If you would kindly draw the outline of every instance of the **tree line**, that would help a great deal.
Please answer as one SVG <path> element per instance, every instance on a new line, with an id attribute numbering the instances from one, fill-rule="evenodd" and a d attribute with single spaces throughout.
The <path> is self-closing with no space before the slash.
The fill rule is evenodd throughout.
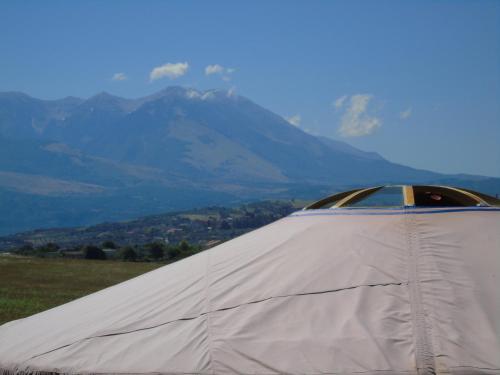
<path id="1" fill-rule="evenodd" d="M 158 241 L 147 243 L 143 245 L 126 246 L 120 247 L 111 241 L 105 241 L 100 246 L 91 244 L 70 248 L 63 249 L 56 243 L 51 242 L 40 246 L 35 246 L 27 244 L 11 252 L 15 254 L 25 256 L 31 256 L 43 258 L 63 257 L 72 258 L 79 258 L 95 260 L 119 260 L 133 262 L 164 261 L 173 262 L 200 252 L 203 249 L 198 245 L 194 245 L 185 240 L 183 240 L 176 244 L 169 244 Z"/>

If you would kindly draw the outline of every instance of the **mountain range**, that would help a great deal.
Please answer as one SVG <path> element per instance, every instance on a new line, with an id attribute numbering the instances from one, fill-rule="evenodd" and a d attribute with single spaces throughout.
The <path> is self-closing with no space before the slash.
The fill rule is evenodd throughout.
<path id="1" fill-rule="evenodd" d="M 231 91 L 219 90 L 200 91 L 181 87 L 169 87 L 152 95 L 136 99 L 127 99 L 104 93 L 85 99 L 70 97 L 58 100 L 40 100 L 15 91 L 0 94 L 0 235 L 42 227 L 87 225 L 105 221 L 130 219 L 137 216 L 213 204 L 231 205 L 244 201 L 273 198 L 314 198 L 339 189 L 359 185 L 371 185 L 393 183 L 438 183 L 464 186 L 492 194 L 500 192 L 500 179 L 466 175 L 447 175 L 416 169 L 390 162 L 376 153 L 363 151 L 337 140 L 311 135 L 290 124 L 280 116 Z"/>

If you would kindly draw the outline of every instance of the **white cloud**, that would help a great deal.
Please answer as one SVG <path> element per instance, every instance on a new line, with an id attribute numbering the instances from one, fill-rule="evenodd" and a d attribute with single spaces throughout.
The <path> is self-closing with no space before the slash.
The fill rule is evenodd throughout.
<path id="1" fill-rule="evenodd" d="M 400 113 L 399 117 L 401 118 L 399 119 L 405 120 L 412 116 L 412 107 L 409 107 L 408 109 Z"/>
<path id="2" fill-rule="evenodd" d="M 186 96 L 191 99 L 195 98 L 199 98 L 201 95 L 197 90 L 191 89 L 186 92 Z"/>
<path id="3" fill-rule="evenodd" d="M 229 98 L 236 97 L 236 87 L 234 86 L 230 88 L 227 92 L 227 97 Z"/>
<path id="4" fill-rule="evenodd" d="M 214 92 L 214 90 L 210 90 L 203 92 L 201 92 L 195 89 L 188 89 L 186 92 L 186 97 L 190 99 L 207 100 L 212 99 L 215 97 Z"/>
<path id="5" fill-rule="evenodd" d="M 206 100 L 214 98 L 215 96 L 213 92 L 214 91 L 206 91 L 206 93 L 205 91 L 201 97 L 202 100 Z"/>
<path id="6" fill-rule="evenodd" d="M 347 98 L 347 94 L 336 99 L 333 103 L 334 107 L 337 109 L 339 109 L 343 107 L 344 103 Z"/>
<path id="7" fill-rule="evenodd" d="M 215 65 L 209 65 L 205 67 L 205 75 L 219 74 L 224 72 L 225 70 L 226 69 L 222 66 L 218 64 L 213 64 Z"/>
<path id="8" fill-rule="evenodd" d="M 180 62 L 178 63 L 167 63 L 161 66 L 156 67 L 151 71 L 150 76 L 150 81 L 152 81 L 163 78 L 163 77 L 167 77 L 171 79 L 175 79 L 183 75 L 187 72 L 189 68 L 189 64 L 186 62 L 182 63 Z"/>
<path id="9" fill-rule="evenodd" d="M 220 97 L 224 96 L 232 99 L 237 98 L 236 88 L 237 87 L 233 86 L 227 90 L 219 89 L 214 89 L 201 92 L 194 89 L 190 89 L 186 92 L 186 96 L 191 99 L 209 100 L 217 98 L 222 98 Z"/>
<path id="10" fill-rule="evenodd" d="M 374 96 L 367 94 L 358 94 L 350 97 L 346 108 L 341 120 L 339 131 L 342 136 L 349 137 L 355 137 L 369 135 L 381 126 L 382 122 L 379 118 L 370 115 L 366 113 L 368 108 L 369 103 Z M 342 106 L 344 104 L 342 100 Z"/>
<path id="11" fill-rule="evenodd" d="M 208 75 L 213 75 L 215 74 L 221 76 L 222 80 L 226 81 L 226 82 L 231 80 L 231 75 L 237 70 L 234 68 L 227 68 L 221 65 L 217 64 L 212 64 L 214 65 L 209 65 L 205 67 L 205 75 L 210 76 Z"/>
<path id="12" fill-rule="evenodd" d="M 125 74 L 120 72 L 121 73 L 116 73 L 112 76 L 112 80 L 117 81 L 123 81 L 127 79 L 128 78 Z"/>
<path id="13" fill-rule="evenodd" d="M 287 121 L 292 125 L 298 127 L 301 125 L 301 116 L 298 114 L 291 116 L 286 118 Z"/>

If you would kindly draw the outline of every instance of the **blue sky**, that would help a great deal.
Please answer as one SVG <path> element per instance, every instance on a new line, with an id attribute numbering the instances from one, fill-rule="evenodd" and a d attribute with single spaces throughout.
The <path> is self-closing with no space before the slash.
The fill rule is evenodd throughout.
<path id="1" fill-rule="evenodd" d="M 183 85 L 200 89 L 221 88 L 232 89 L 290 120 L 304 130 L 342 140 L 365 150 L 376 151 L 392 161 L 420 168 L 451 173 L 467 173 L 500 176 L 500 1 L 241 1 L 4 1 L 0 5 L 0 91 L 22 91 L 36 97 L 51 99 L 70 95 L 88 97 L 102 91 L 126 97 L 139 97 L 159 90 L 168 85 Z"/>

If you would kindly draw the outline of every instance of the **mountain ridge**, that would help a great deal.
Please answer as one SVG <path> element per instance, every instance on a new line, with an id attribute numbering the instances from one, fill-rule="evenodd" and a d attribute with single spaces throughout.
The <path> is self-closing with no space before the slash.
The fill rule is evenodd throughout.
<path id="1" fill-rule="evenodd" d="M 102 92 L 85 99 L 70 97 L 54 100 L 41 100 L 19 92 L 0 93 L 0 174 L 0 192 L 8 211 L 25 218 L 13 221 L 10 215 L 0 216 L 0 233 L 31 229 L 45 220 L 56 225 L 88 225 L 100 220 L 130 218 L 134 215 L 146 215 L 170 209 L 191 209 L 190 201 L 205 205 L 274 198 L 311 197 L 345 187 L 397 183 L 427 183 L 445 181 L 495 194 L 500 190 L 500 179 L 481 176 L 447 175 L 409 167 L 388 161 L 376 153 L 363 151 L 341 141 L 309 134 L 290 124 L 282 117 L 231 91 L 216 89 L 203 91 L 177 86 L 171 86 L 147 96 L 129 99 Z M 25 202 L 32 202 L 35 217 L 26 217 L 27 207 Z M 16 176 L 10 182 L 6 176 Z M 22 184 L 32 184 L 28 189 Z M 70 224 L 65 218 L 72 217 Z M 83 208 L 86 201 L 89 208 Z"/>

